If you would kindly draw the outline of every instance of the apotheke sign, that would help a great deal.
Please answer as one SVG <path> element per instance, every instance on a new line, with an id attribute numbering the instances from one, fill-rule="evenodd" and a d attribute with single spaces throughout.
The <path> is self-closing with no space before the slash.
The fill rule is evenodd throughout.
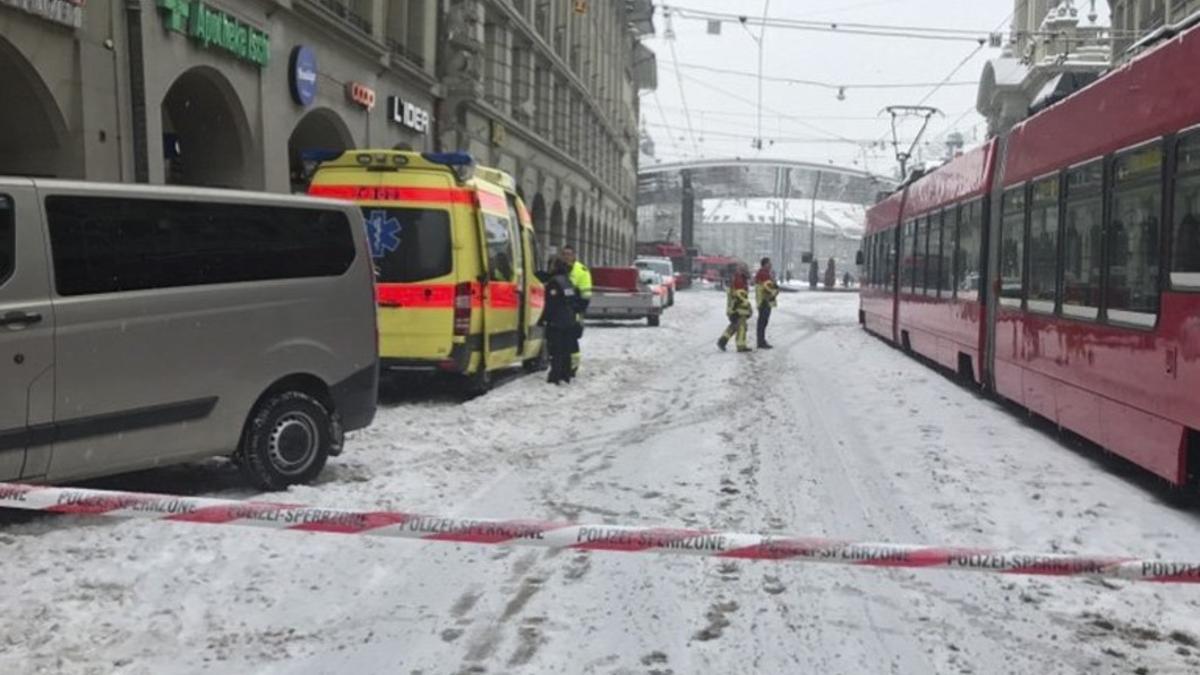
<path id="1" fill-rule="evenodd" d="M 0 5 L 14 8 L 53 22 L 75 28 L 82 27 L 83 9 L 86 0 L 0 0 Z"/>
<path id="2" fill-rule="evenodd" d="M 407 128 L 418 133 L 423 134 L 429 130 L 430 115 L 428 111 L 413 104 L 404 101 L 399 96 L 390 96 L 389 101 L 389 117 L 392 122 Z"/>
<path id="3" fill-rule="evenodd" d="M 205 47 L 215 47 L 239 59 L 264 67 L 268 64 L 270 53 L 269 35 L 246 24 L 224 12 L 210 7 L 203 1 L 175 0 L 157 0 L 157 6 L 164 15 L 164 23 L 169 30 L 185 35 Z"/>

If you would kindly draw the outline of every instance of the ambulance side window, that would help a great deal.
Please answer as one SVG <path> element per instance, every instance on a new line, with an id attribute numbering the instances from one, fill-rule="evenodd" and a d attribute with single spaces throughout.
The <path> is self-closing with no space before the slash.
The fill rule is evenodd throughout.
<path id="1" fill-rule="evenodd" d="M 484 217 L 489 273 L 489 277 L 491 281 L 509 282 L 514 280 L 513 243 L 509 223 L 507 218 L 485 213 Z"/>
<path id="2" fill-rule="evenodd" d="M 522 235 L 524 229 L 520 220 L 517 207 L 516 198 L 513 194 L 508 194 L 507 200 L 510 228 L 510 234 L 513 244 L 515 268 L 519 282 L 525 273 L 525 254 Z"/>

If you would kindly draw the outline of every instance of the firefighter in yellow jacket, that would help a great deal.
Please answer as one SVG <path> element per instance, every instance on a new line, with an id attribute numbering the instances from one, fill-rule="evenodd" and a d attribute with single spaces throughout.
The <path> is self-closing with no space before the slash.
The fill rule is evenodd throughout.
<path id="1" fill-rule="evenodd" d="M 748 273 L 744 266 L 739 266 L 734 273 L 727 291 L 727 314 L 730 321 L 729 325 L 717 343 L 718 348 L 725 352 L 729 340 L 736 336 L 737 352 L 751 352 L 747 344 L 747 323 L 753 312 L 749 296 L 748 279 Z"/>
<path id="2" fill-rule="evenodd" d="M 756 336 L 756 344 L 758 349 L 771 349 L 774 347 L 766 340 L 766 330 L 769 323 L 772 311 L 777 305 L 777 298 L 780 292 L 778 285 L 774 279 L 771 259 L 765 256 L 760 262 L 760 268 L 755 276 L 755 304 L 759 312 L 758 316 Z"/>

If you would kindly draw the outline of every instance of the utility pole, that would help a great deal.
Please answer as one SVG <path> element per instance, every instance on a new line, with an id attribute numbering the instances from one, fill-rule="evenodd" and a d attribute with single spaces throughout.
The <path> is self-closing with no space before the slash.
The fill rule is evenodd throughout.
<path id="1" fill-rule="evenodd" d="M 783 169 L 782 201 L 781 199 L 781 235 L 780 240 L 781 246 L 780 255 L 778 260 L 783 271 L 787 271 L 790 258 L 790 252 L 788 246 L 788 231 L 787 220 L 788 202 L 790 198 L 790 166 Z"/>
<path id="2" fill-rule="evenodd" d="M 818 169 L 810 204 L 810 240 L 809 244 L 810 256 L 810 270 L 809 275 L 810 289 L 814 291 L 817 287 L 819 278 L 819 264 L 815 248 L 816 203 L 822 180 L 822 172 Z"/>

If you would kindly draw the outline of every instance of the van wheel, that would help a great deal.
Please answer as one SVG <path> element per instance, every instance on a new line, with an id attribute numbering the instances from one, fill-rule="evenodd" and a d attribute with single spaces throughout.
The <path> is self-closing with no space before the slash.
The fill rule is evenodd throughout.
<path id="1" fill-rule="evenodd" d="M 525 360 L 522 365 L 526 373 L 536 373 L 545 371 L 549 366 L 549 362 L 547 348 L 545 340 L 543 340 L 541 348 L 537 356 L 532 359 Z"/>
<path id="2" fill-rule="evenodd" d="M 660 324 L 660 316 L 655 315 L 647 317 L 647 322 L 650 327 L 658 327 Z"/>
<path id="3" fill-rule="evenodd" d="M 264 490 L 277 491 L 294 484 L 309 483 L 319 475 L 331 454 L 340 449 L 343 442 L 343 432 L 339 421 L 323 404 L 308 394 L 297 391 L 287 391 L 267 396 L 256 408 L 246 430 L 238 456 L 238 462 L 245 476 L 255 485 Z"/>
<path id="4" fill-rule="evenodd" d="M 670 289 L 668 297 L 668 307 L 673 307 L 675 303 L 675 291 Z"/>
<path id="5" fill-rule="evenodd" d="M 469 396 L 480 396 L 486 394 L 491 390 L 493 382 L 492 374 L 481 364 L 478 372 L 468 376 L 466 383 L 466 391 Z"/>

